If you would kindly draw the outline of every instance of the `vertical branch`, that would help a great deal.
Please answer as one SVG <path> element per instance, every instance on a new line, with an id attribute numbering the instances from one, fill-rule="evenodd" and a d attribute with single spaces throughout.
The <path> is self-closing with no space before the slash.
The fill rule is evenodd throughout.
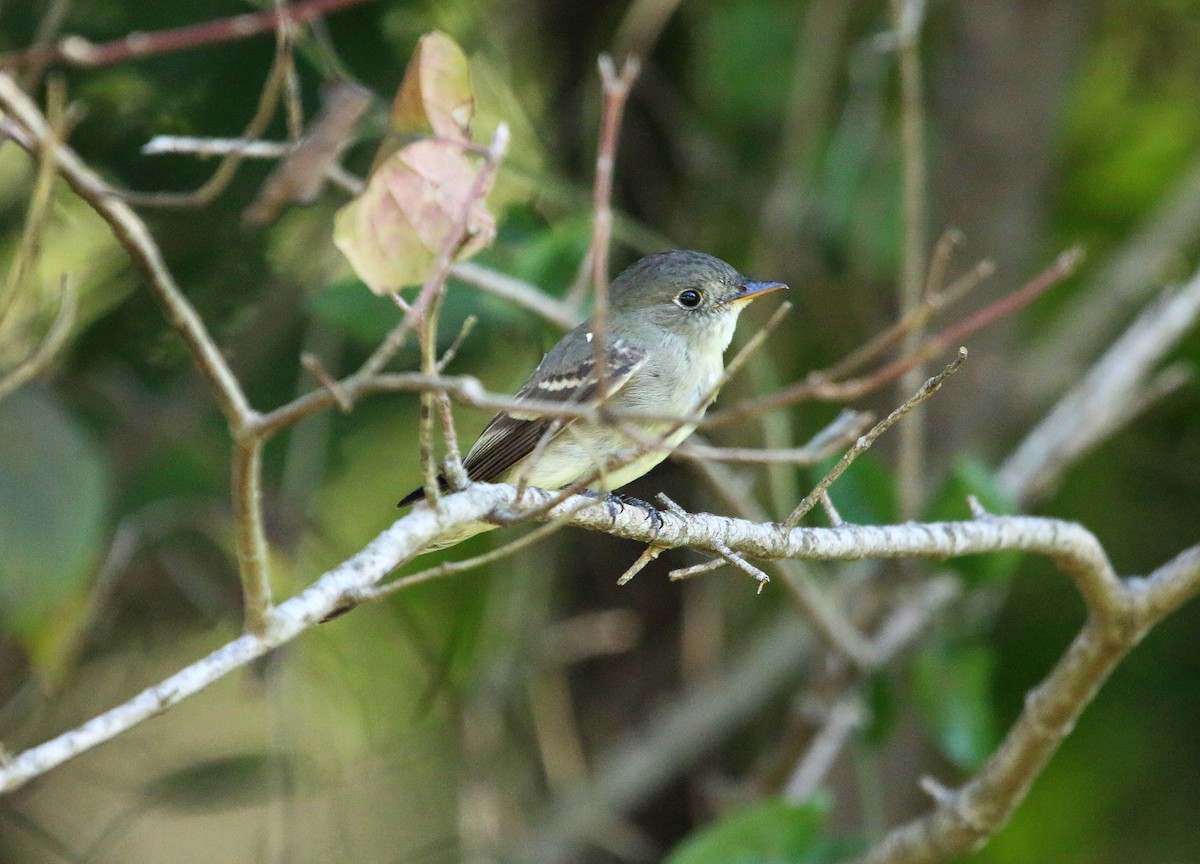
<path id="1" fill-rule="evenodd" d="M 608 256 L 612 224 L 611 198 L 617 142 L 628 95 L 640 71 L 640 60 L 627 56 L 618 75 L 611 56 L 604 54 L 598 60 L 604 96 L 604 108 L 595 175 L 593 235 L 588 258 L 595 303 L 592 316 L 594 369 L 598 384 L 598 395 L 602 400 L 608 393 L 607 359 L 608 322 Z"/>
<path id="2" fill-rule="evenodd" d="M 921 304 L 926 262 L 926 195 L 927 181 L 924 157 L 923 99 L 919 49 L 919 36 L 924 10 L 924 0 L 890 0 L 900 88 L 900 135 L 902 166 L 903 247 L 900 280 L 900 306 L 902 318 L 914 314 Z M 915 518 L 921 507 L 923 463 L 924 426 L 919 408 L 900 430 L 898 468 L 899 509 L 902 518 Z M 924 379 L 924 370 L 918 365 L 906 374 L 899 385 L 903 393 L 909 393 Z M 914 329 L 905 340 L 904 352 L 909 355 L 918 349 L 923 335 L 920 329 Z"/>
<path id="3" fill-rule="evenodd" d="M 234 442 L 232 482 L 235 539 L 246 606 L 246 626 L 257 635 L 264 632 L 270 613 L 267 546 L 261 507 L 261 451 L 264 435 L 258 428 L 260 416 L 249 403 L 241 385 L 205 325 L 176 282 L 145 223 L 118 194 L 85 165 L 75 152 L 57 140 L 46 118 L 10 76 L 0 72 L 0 107 L 40 145 L 53 147 L 58 170 L 76 194 L 86 201 L 105 222 L 131 259 L 168 322 L 182 340 L 226 420 Z"/>
<path id="4" fill-rule="evenodd" d="M 303 112 L 300 95 L 300 83 L 294 60 L 295 37 L 300 26 L 293 22 L 289 14 L 289 9 L 283 0 L 274 0 L 273 6 L 278 19 L 276 30 L 276 51 L 284 68 L 283 99 L 286 113 L 289 141 L 299 141 L 303 135 L 304 127 Z"/>
<path id="5" fill-rule="evenodd" d="M 640 72 L 640 60 L 636 57 L 626 57 L 618 74 L 610 55 L 601 55 L 598 61 L 604 96 L 604 112 L 598 149 L 593 193 L 594 201 L 593 235 L 589 256 L 593 290 L 598 293 L 606 289 L 609 281 L 608 270 L 608 255 L 613 217 L 611 203 L 616 151 L 625 108 L 629 94 Z"/>
<path id="6" fill-rule="evenodd" d="M 451 267 L 469 229 L 471 213 L 475 203 L 485 195 L 500 161 L 507 149 L 510 135 L 507 125 L 501 122 L 495 131 L 483 162 L 464 200 L 460 214 L 447 236 L 418 295 L 408 309 L 406 319 L 418 322 L 422 373 L 435 376 L 440 372 L 437 354 L 437 319 Z M 433 454 L 434 410 L 441 410 L 444 428 L 450 428 L 449 397 L 426 391 L 421 394 L 420 440 L 426 500 L 436 503 L 439 492 L 436 465 Z M 466 480 L 454 434 L 446 435 L 447 451 L 447 472 L 453 485 L 460 485 Z"/>
<path id="7" fill-rule="evenodd" d="M 262 437 L 256 434 L 235 439 L 233 448 L 231 485 L 233 493 L 233 505 L 235 545 L 243 591 L 245 629 L 259 636 L 264 633 L 270 620 L 271 604 L 271 591 L 269 577 L 269 557 L 262 510 Z"/>
<path id="8" fill-rule="evenodd" d="M 17 299 L 25 290 L 34 273 L 51 207 L 53 187 L 57 169 L 57 145 L 64 137 L 66 126 L 65 90 L 61 80 L 52 79 L 47 90 L 47 133 L 37 149 L 38 168 L 20 241 L 9 267 L 9 271 L 0 295 L 0 326 L 17 304 Z"/>
<path id="9" fill-rule="evenodd" d="M 44 74 L 54 57 L 54 41 L 68 15 L 71 5 L 70 0 L 51 0 L 38 25 L 32 45 L 25 53 L 31 58 L 19 80 L 22 88 L 29 92 L 35 92 Z"/>

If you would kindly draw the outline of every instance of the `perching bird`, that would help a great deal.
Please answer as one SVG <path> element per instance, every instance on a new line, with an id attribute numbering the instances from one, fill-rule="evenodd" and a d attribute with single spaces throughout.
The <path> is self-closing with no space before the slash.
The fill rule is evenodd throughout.
<path id="1" fill-rule="evenodd" d="M 724 368 L 724 353 L 731 341 L 738 316 L 749 301 L 788 286 L 781 283 L 749 280 L 726 262 L 698 251 L 677 250 L 652 254 L 631 265 L 614 280 L 608 292 L 608 318 L 605 344 L 607 407 L 614 416 L 639 411 L 683 418 L 704 412 L 715 396 Z M 519 483 L 555 490 L 595 477 L 587 484 L 595 491 L 614 491 L 649 471 L 694 430 L 694 425 L 672 421 L 624 418 L 617 423 L 592 423 L 580 418 L 559 418 L 509 409 L 492 418 L 462 462 L 471 481 Z M 593 323 L 588 320 L 564 336 L 546 355 L 514 399 L 586 405 L 598 397 Z M 444 548 L 495 526 L 480 522 L 465 526 L 431 544 L 425 551 Z M 419 488 L 402 498 L 400 507 L 422 499 L 425 490 Z M 622 422 L 641 432 L 642 441 L 620 431 Z"/>

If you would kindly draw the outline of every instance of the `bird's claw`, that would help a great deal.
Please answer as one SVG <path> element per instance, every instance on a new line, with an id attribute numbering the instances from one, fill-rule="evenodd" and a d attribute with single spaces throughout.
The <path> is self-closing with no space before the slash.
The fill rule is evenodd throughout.
<path id="1" fill-rule="evenodd" d="M 610 492 L 607 497 L 610 505 L 617 504 L 633 506 L 643 509 L 646 513 L 646 519 L 652 526 L 656 537 L 665 523 L 660 510 L 649 502 L 639 498 Z"/>

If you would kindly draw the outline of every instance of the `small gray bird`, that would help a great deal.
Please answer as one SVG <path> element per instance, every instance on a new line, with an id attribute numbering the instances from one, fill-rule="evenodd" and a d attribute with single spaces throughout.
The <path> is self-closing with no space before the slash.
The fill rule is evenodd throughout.
<path id="1" fill-rule="evenodd" d="M 739 314 L 749 301 L 787 287 L 784 283 L 751 281 L 725 262 L 699 251 L 675 250 L 648 255 L 624 270 L 610 286 L 607 335 L 605 342 L 607 405 L 615 416 L 630 410 L 685 417 L 702 413 L 713 400 L 724 369 L 723 355 L 731 341 Z M 651 446 L 622 432 L 618 424 L 591 423 L 582 419 L 556 418 L 508 409 L 492 418 L 462 462 L 470 481 L 520 483 L 556 490 L 595 476 L 589 486 L 596 491 L 614 491 L 649 471 L 694 430 L 694 424 L 633 418 L 622 421 L 659 445 Z M 598 397 L 593 324 L 588 320 L 564 336 L 547 354 L 514 398 L 585 405 Z M 445 548 L 495 526 L 476 522 L 434 542 L 424 551 Z M 423 489 L 415 489 L 399 503 L 403 506 L 424 498 Z"/>

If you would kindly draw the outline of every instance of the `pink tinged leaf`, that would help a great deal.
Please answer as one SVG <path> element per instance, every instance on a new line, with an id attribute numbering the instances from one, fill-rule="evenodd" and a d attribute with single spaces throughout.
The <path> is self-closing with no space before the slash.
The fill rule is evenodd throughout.
<path id="1" fill-rule="evenodd" d="M 419 66 L 421 99 L 429 125 L 436 135 L 468 143 L 470 139 L 470 123 L 474 115 L 474 98 L 470 83 L 467 59 L 459 46 L 446 35 L 437 30 L 422 37 L 419 44 Z"/>
<path id="2" fill-rule="evenodd" d="M 470 144 L 470 124 L 474 114 L 474 96 L 471 87 L 467 60 L 460 47 L 449 37 L 438 31 L 433 31 L 421 37 L 393 102 L 390 117 L 391 134 L 382 143 L 375 161 L 375 168 L 398 150 L 406 140 L 414 136 L 435 135 L 465 144 Z"/>
<path id="3" fill-rule="evenodd" d="M 458 230 L 479 170 L 456 143 L 426 139 L 410 144 L 383 161 L 372 175 L 364 192 L 338 212 L 333 239 L 360 277 L 377 294 L 388 294 L 402 287 L 421 283 L 452 232 Z M 456 258 L 466 258 L 488 245 L 495 235 L 495 222 L 482 200 L 486 187 L 471 204 Z"/>

